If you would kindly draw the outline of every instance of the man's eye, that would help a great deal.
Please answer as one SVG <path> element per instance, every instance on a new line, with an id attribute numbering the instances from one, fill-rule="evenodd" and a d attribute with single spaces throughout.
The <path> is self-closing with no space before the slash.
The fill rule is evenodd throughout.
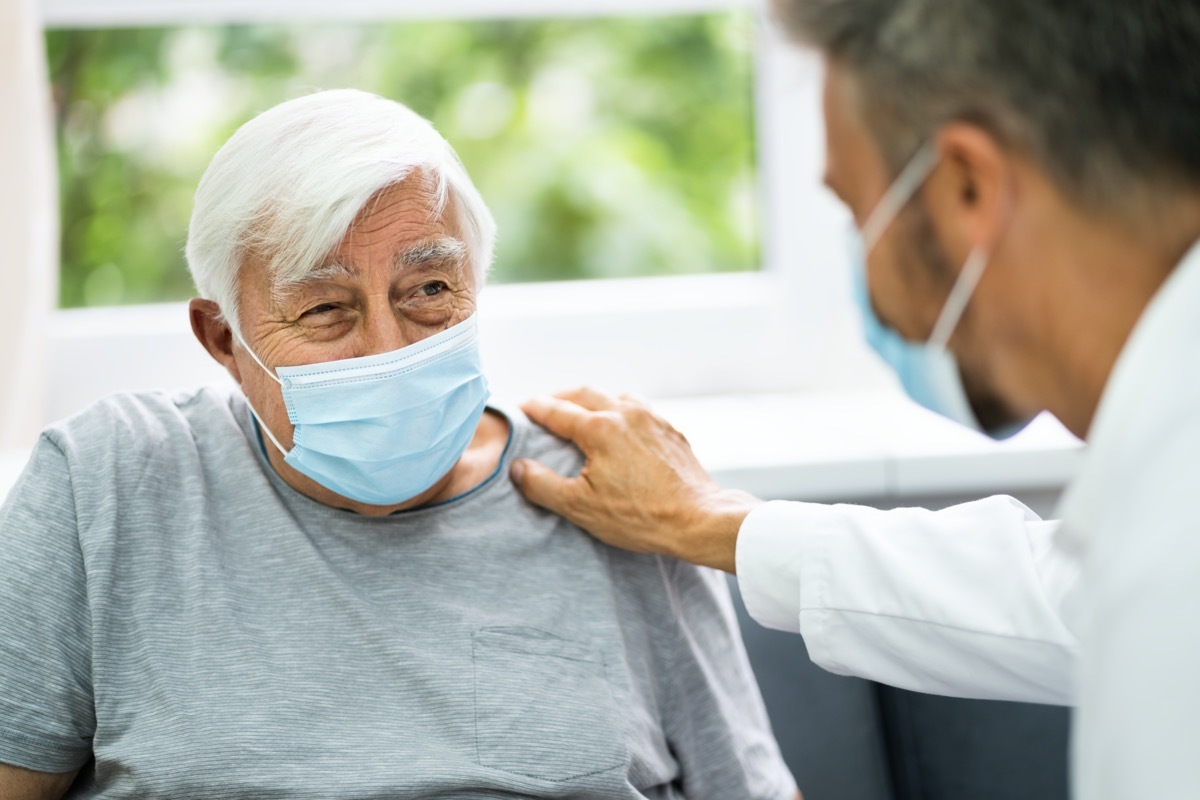
<path id="1" fill-rule="evenodd" d="M 432 297 L 437 295 L 448 289 L 447 285 L 445 283 L 438 281 L 434 281 L 421 286 L 418 291 L 422 295 L 428 297 Z"/>
<path id="2" fill-rule="evenodd" d="M 326 303 L 315 306 L 305 311 L 300 315 L 303 317 L 311 317 L 335 311 L 336 307 L 335 305 Z"/>

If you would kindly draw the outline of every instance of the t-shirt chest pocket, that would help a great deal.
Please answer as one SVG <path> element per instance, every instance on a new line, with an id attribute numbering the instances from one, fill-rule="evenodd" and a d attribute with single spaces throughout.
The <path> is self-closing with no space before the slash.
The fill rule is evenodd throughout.
<path id="1" fill-rule="evenodd" d="M 548 781 L 566 781 L 622 767 L 627 760 L 623 729 L 601 655 L 589 646 L 535 628 L 519 627 L 481 628 L 472 635 L 475 678 L 475 744 L 479 765 Z"/>

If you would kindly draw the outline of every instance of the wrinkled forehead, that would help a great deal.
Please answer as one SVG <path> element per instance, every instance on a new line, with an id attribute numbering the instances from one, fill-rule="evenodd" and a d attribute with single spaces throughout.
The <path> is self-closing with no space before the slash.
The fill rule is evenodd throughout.
<path id="1" fill-rule="evenodd" d="M 464 286 L 475 290 L 468 239 L 463 235 L 458 206 L 454 198 L 426 175 L 415 172 L 404 180 L 384 188 L 371 197 L 356 214 L 336 245 L 322 256 L 307 263 L 298 263 L 284 252 L 273 258 L 247 258 L 240 279 L 242 291 L 270 295 L 275 299 L 310 284 L 326 280 L 355 277 L 364 274 L 368 264 L 386 261 L 393 275 L 408 270 L 435 269 L 461 278 Z"/>
<path id="2" fill-rule="evenodd" d="M 453 238 L 463 242 L 457 206 L 445 183 L 437 181 L 425 171 L 416 170 L 401 181 L 383 188 L 370 197 L 357 212 L 335 248 L 327 257 L 335 258 L 362 247 L 399 247 L 426 241 Z"/>

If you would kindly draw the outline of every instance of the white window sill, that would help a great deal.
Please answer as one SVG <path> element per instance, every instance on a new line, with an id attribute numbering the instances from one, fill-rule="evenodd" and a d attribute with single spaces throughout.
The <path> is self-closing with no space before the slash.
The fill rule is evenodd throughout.
<path id="1" fill-rule="evenodd" d="M 1025 431 L 1007 442 L 996 443 L 923 410 L 892 391 L 723 396 L 658 401 L 655 407 L 687 435 L 698 455 L 722 485 L 744 489 L 762 497 L 830 502 L 864 500 L 920 498 L 942 495 L 987 494 L 1060 489 L 1072 478 L 1083 456 L 1083 445 L 1050 416 L 1042 416 Z M 0 498 L 6 495 L 29 455 L 23 451 L 0 451 Z"/>
<path id="2" fill-rule="evenodd" d="M 1049 415 L 1043 415 L 1010 441 L 998 443 L 943 419 L 911 403 L 897 391 L 875 390 L 868 391 L 699 398 L 659 402 L 658 410 L 687 435 L 697 455 L 723 486 L 744 489 L 764 498 L 834 502 L 862 500 L 902 500 L 942 496 L 1060 490 L 1074 476 L 1083 456 L 1083 444 Z"/>

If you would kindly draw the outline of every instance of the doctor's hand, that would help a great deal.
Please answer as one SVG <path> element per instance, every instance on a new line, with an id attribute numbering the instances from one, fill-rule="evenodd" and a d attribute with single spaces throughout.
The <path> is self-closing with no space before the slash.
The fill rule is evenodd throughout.
<path id="1" fill-rule="evenodd" d="M 720 489 L 699 463 L 685 437 L 638 400 L 623 396 L 618 399 L 590 389 L 578 389 L 552 397 L 530 400 L 521 407 L 532 420 L 560 437 L 573 441 L 587 458 L 578 477 L 567 478 L 534 461 L 525 459 L 514 462 L 511 473 L 514 483 L 530 501 L 561 515 L 609 545 L 632 551 L 667 555 L 734 573 L 737 533 L 744 519 L 761 501 L 743 492 Z"/>

